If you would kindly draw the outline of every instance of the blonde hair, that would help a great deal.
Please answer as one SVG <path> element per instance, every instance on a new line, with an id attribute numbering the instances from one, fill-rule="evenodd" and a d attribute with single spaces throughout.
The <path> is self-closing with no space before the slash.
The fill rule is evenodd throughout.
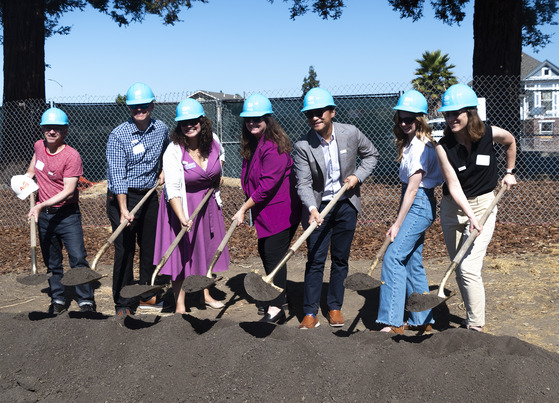
<path id="1" fill-rule="evenodd" d="M 400 162 L 402 158 L 404 148 L 408 145 L 408 138 L 400 126 L 400 120 L 397 110 L 393 118 L 394 125 L 393 130 L 395 137 L 394 143 L 395 143 L 397 151 L 397 157 L 396 161 Z M 427 122 L 426 118 L 424 114 L 416 114 L 415 116 L 416 130 L 415 135 L 419 140 L 424 141 L 424 139 L 428 139 L 433 146 L 437 145 L 435 141 L 431 136 L 432 128 Z"/>

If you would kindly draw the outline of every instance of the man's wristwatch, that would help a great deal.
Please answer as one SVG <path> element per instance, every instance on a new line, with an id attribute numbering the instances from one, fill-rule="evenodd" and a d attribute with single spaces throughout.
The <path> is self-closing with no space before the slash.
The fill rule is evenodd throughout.
<path id="1" fill-rule="evenodd" d="M 506 174 L 512 174 L 514 175 L 517 171 L 517 169 L 515 168 L 511 168 L 513 169 L 506 169 Z"/>

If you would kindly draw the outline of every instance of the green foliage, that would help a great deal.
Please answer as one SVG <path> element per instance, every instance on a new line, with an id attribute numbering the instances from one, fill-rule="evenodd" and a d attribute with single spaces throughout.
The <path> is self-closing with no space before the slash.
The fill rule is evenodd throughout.
<path id="1" fill-rule="evenodd" d="M 441 50 L 437 50 L 432 52 L 426 51 L 422 54 L 422 59 L 415 59 L 419 66 L 415 72 L 416 78 L 412 80 L 413 87 L 427 98 L 429 108 L 429 112 L 436 110 L 443 93 L 452 85 L 458 82 L 452 71 L 455 65 L 449 63 L 449 54 L 442 54 Z"/>
<path id="2" fill-rule="evenodd" d="M 326 20 L 330 18 L 335 20 L 341 17 L 344 4 L 343 0 L 291 0 L 292 4 L 290 10 L 291 14 L 289 18 L 294 19 L 298 16 L 305 15 L 312 7 L 312 12 L 317 14 L 322 18 Z M 275 0 L 267 0 L 272 4 Z M 289 2 L 289 0 L 282 0 L 285 2 Z"/>
<path id="3" fill-rule="evenodd" d="M 308 76 L 304 78 L 302 86 L 302 95 L 303 99 L 304 97 L 309 90 L 313 88 L 317 87 L 321 84 L 317 78 L 317 74 L 315 70 L 314 71 L 314 66 L 311 65 L 309 68 Z"/>
<path id="4" fill-rule="evenodd" d="M 124 95 L 118 94 L 115 100 L 116 104 L 121 105 L 125 105 L 127 99 L 126 95 Z"/>

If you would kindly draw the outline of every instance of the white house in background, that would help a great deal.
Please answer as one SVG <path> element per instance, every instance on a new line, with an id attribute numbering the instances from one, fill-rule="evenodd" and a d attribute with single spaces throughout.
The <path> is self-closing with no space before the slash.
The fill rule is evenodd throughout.
<path id="1" fill-rule="evenodd" d="M 243 97 L 237 94 L 233 95 L 234 94 L 228 94 L 221 92 L 215 92 L 202 90 L 198 90 L 189 96 L 189 98 L 192 98 L 200 102 L 209 101 L 215 101 L 215 100 L 219 101 L 239 99 Z"/>
<path id="2" fill-rule="evenodd" d="M 523 52 L 521 68 L 521 83 L 524 93 L 521 99 L 521 118 L 524 122 L 524 142 L 525 149 L 531 149 L 535 151 L 549 151 L 554 152 L 559 151 L 559 67 L 547 60 L 541 62 Z"/>

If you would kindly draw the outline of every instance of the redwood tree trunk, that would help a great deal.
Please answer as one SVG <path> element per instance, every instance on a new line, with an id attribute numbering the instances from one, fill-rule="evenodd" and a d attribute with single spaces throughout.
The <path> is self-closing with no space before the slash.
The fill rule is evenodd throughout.
<path id="1" fill-rule="evenodd" d="M 475 0 L 474 25 L 474 42 L 473 65 L 474 87 L 478 97 L 486 97 L 488 123 L 498 126 L 510 131 L 515 137 L 521 134 L 519 93 L 520 87 L 520 74 L 522 43 L 522 23 L 521 18 L 522 0 Z"/>
<path id="2" fill-rule="evenodd" d="M 32 155 L 32 145 L 40 136 L 39 124 L 41 115 L 45 108 L 45 70 L 44 55 L 45 33 L 45 0 L 4 0 L 0 3 L 2 7 L 4 75 L 3 115 L 1 160 L 3 165 L 14 163 L 18 166 L 29 162 Z"/>

